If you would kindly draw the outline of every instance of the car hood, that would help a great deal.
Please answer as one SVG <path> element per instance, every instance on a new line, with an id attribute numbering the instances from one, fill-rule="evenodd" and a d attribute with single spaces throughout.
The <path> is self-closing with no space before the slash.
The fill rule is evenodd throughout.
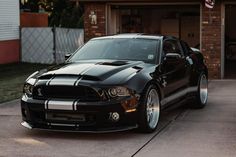
<path id="1" fill-rule="evenodd" d="M 40 79 L 46 78 L 50 79 L 51 77 L 66 76 L 73 76 L 81 78 L 82 81 L 102 82 L 105 84 L 119 84 L 123 82 L 128 80 L 141 71 L 148 65 L 141 61 L 126 61 L 106 60 L 94 60 L 90 61 L 84 61 L 72 63 L 69 63 L 57 66 L 53 68 L 49 69 L 37 77 Z"/>

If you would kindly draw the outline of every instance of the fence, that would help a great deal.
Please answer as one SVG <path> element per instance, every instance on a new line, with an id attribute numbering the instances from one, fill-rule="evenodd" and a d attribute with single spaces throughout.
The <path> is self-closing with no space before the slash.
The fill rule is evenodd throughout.
<path id="1" fill-rule="evenodd" d="M 47 64 L 58 63 L 56 64 L 63 63 L 64 61 L 64 57 L 66 53 L 72 53 L 82 45 L 83 45 L 84 41 L 84 33 L 83 29 L 75 29 L 59 28 L 55 28 L 48 27 L 44 28 L 22 28 L 21 31 L 21 61 L 24 62 L 36 63 Z"/>

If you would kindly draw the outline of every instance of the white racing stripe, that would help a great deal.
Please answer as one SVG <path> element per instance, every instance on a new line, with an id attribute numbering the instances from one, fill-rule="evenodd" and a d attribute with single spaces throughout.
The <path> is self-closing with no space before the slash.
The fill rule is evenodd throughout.
<path id="1" fill-rule="evenodd" d="M 48 109 L 48 101 L 50 100 L 46 100 L 44 103 L 45 107 L 45 109 Z"/>
<path id="2" fill-rule="evenodd" d="M 73 85 L 78 86 L 83 77 L 79 78 L 81 79 L 76 80 L 75 84 Z"/>
<path id="3" fill-rule="evenodd" d="M 50 81 L 48 84 L 49 85 L 63 85 L 70 86 L 74 86 L 75 82 L 79 79 L 76 77 L 73 78 L 72 76 L 71 78 L 65 77 L 56 77 L 51 80 Z"/>

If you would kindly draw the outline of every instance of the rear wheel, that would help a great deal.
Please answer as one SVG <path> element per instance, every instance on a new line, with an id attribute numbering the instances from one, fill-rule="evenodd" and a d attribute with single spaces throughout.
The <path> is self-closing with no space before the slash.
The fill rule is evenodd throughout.
<path id="1" fill-rule="evenodd" d="M 139 106 L 139 119 L 140 117 L 139 123 L 139 127 L 140 131 L 150 133 L 148 132 L 152 132 L 156 130 L 159 121 L 160 115 L 160 101 L 158 91 L 155 85 L 150 85 L 146 90 L 142 96 L 140 105 Z"/>
<path id="2" fill-rule="evenodd" d="M 192 107 L 197 108 L 204 108 L 206 106 L 208 98 L 208 81 L 207 77 L 205 73 L 202 73 L 199 78 L 198 87 L 198 92 L 197 92 L 194 104 L 194 106 Z"/>

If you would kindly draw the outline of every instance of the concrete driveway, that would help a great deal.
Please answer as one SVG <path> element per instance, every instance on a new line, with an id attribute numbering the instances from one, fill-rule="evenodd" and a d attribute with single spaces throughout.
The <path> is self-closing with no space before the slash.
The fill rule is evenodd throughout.
<path id="1" fill-rule="evenodd" d="M 59 132 L 37 131 L 30 131 L 24 128 L 20 125 L 21 119 L 19 101 L 15 101 L 0 105 L 0 157 L 27 157 L 31 156 L 42 157 L 115 157 L 127 157 L 131 156 L 140 157 L 152 157 L 156 156 L 165 157 L 236 157 L 236 81 L 211 81 L 209 87 L 210 91 L 208 105 L 202 110 L 195 110 L 187 108 L 181 108 L 166 112 L 162 116 L 161 122 L 156 132 L 151 134 L 141 134 L 134 131 L 129 131 L 117 133 L 98 134 L 65 133 Z"/>

